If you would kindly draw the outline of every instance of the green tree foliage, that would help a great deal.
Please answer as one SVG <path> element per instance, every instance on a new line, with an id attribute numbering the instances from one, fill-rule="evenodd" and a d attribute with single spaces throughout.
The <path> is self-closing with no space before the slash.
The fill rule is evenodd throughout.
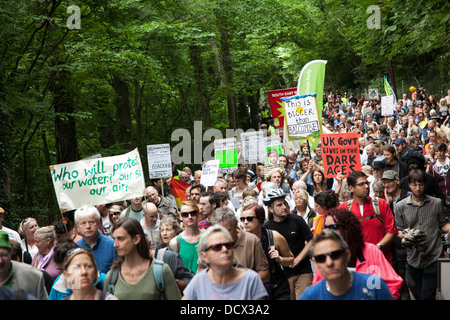
<path id="1" fill-rule="evenodd" d="M 171 133 L 178 128 L 185 128 L 193 132 L 194 121 L 203 120 L 203 130 L 214 127 L 223 131 L 227 128 L 257 128 L 258 109 L 268 90 L 297 86 L 298 76 L 304 64 L 313 59 L 327 59 L 326 90 L 362 92 L 385 76 L 395 77 L 398 94 L 400 82 L 407 87 L 421 83 L 430 91 L 436 93 L 448 89 L 449 51 L 448 33 L 450 4 L 442 0 L 410 2 L 395 0 L 377 1 L 381 16 L 380 30 L 367 28 L 369 1 L 306 0 L 185 0 L 50 0 L 18 1 L 0 0 L 0 129 L 0 204 L 9 212 L 7 224 L 13 225 L 26 216 L 37 216 L 43 224 L 50 223 L 60 216 L 48 168 L 51 164 L 77 160 L 99 153 L 103 156 L 117 155 L 138 146 L 142 159 L 146 159 L 146 145 L 171 142 Z M 74 28 L 76 20 L 70 6 L 77 6 L 81 12 L 80 29 Z"/>

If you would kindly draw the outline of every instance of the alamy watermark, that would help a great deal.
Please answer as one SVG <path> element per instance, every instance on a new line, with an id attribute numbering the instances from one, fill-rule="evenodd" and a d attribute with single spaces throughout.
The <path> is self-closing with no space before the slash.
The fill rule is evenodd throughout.
<path id="1" fill-rule="evenodd" d="M 369 29 L 381 29 L 381 9 L 376 5 L 372 5 L 367 8 L 366 12 L 371 14 L 366 21 L 366 24 Z"/>

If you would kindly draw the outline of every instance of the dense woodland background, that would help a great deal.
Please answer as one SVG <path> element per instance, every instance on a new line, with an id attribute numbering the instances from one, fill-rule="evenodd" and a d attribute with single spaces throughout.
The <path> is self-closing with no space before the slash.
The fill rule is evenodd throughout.
<path id="1" fill-rule="evenodd" d="M 192 129 L 195 120 L 203 120 L 203 129 L 256 128 L 258 108 L 267 103 L 266 90 L 296 87 L 299 74 L 304 64 L 313 59 L 327 59 L 325 89 L 358 94 L 373 86 L 382 89 L 385 74 L 399 95 L 410 86 L 420 84 L 438 96 L 449 88 L 449 46 L 450 5 L 447 0 L 417 1 L 384 0 L 378 1 L 292 0 L 72 0 L 0 0 L 0 205 L 8 211 L 4 224 L 15 229 L 21 219 L 28 216 L 37 217 L 41 225 L 53 222 L 59 214 L 48 165 L 73 161 L 100 153 L 103 157 L 120 154 L 138 147 L 145 167 L 146 145 L 170 142 L 171 133 L 178 128 Z M 365 11 L 375 3 L 381 10 L 381 29 L 369 29 L 366 23 L 371 14 Z M 80 30 L 67 28 L 67 21 L 74 12 L 66 10 L 71 4 L 81 8 Z"/>

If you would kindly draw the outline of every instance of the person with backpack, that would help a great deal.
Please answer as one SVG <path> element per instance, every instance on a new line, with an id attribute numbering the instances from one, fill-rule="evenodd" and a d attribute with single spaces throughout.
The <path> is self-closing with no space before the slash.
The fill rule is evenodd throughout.
<path id="1" fill-rule="evenodd" d="M 114 239 L 114 246 L 118 252 L 118 257 L 105 277 L 104 286 L 109 292 L 113 294 L 120 300 L 177 300 L 181 299 L 181 295 L 170 267 L 166 264 L 153 258 L 150 254 L 148 241 L 145 238 L 145 234 L 139 221 L 133 218 L 123 218 L 114 225 L 111 232 Z"/>
<path id="2" fill-rule="evenodd" d="M 364 237 L 364 241 L 374 244 L 383 252 L 387 260 L 392 264 L 392 244 L 398 232 L 395 223 L 393 214 L 387 202 L 383 199 L 375 197 L 369 197 L 370 187 L 370 183 L 367 179 L 367 175 L 360 171 L 354 171 L 349 174 L 347 178 L 347 182 L 349 190 L 352 194 L 353 198 L 342 203 L 339 207 L 353 212 L 358 218 L 362 225 Z"/>
<path id="3" fill-rule="evenodd" d="M 243 224 L 244 228 L 247 232 L 255 234 L 260 240 L 261 245 L 269 263 L 270 276 L 270 280 L 264 283 L 269 295 L 269 300 L 290 300 L 290 288 L 288 280 L 283 268 L 284 266 L 288 267 L 294 262 L 294 256 L 290 250 L 286 240 L 280 233 L 274 230 L 267 229 L 262 226 L 265 221 L 265 211 L 263 207 L 259 205 L 257 200 L 250 196 L 245 198 L 242 203 L 242 211 L 240 219 Z"/>
<path id="4" fill-rule="evenodd" d="M 269 218 L 263 225 L 265 228 L 278 231 L 286 240 L 291 251 L 295 257 L 293 263 L 289 266 L 283 268 L 286 274 L 290 285 L 290 300 L 297 300 L 307 287 L 311 285 L 313 276 L 311 266 L 309 255 L 309 249 L 313 238 L 313 234 L 303 218 L 297 215 L 290 214 L 289 209 L 289 204 L 286 200 L 286 193 L 281 189 L 275 189 L 268 193 L 263 199 L 263 204 L 268 207 Z"/>

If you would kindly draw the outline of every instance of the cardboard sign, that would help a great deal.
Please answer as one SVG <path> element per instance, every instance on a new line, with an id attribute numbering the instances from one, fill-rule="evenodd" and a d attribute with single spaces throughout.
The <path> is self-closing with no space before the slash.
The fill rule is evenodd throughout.
<path id="1" fill-rule="evenodd" d="M 382 96 L 381 99 L 381 112 L 382 116 L 391 115 L 393 115 L 395 108 L 394 100 L 394 96 L 392 95 L 388 95 L 390 96 Z"/>
<path id="2" fill-rule="evenodd" d="M 283 153 L 282 145 L 282 141 L 280 136 L 270 136 L 265 138 L 266 140 L 266 156 L 265 163 L 267 163 L 270 161 L 269 156 L 269 152 L 272 148 L 273 149 L 277 150 L 279 156 L 280 155 Z"/>
<path id="3" fill-rule="evenodd" d="M 228 138 L 226 139 L 216 139 L 214 142 L 215 160 L 219 160 L 219 172 L 224 173 L 231 172 L 237 169 L 238 164 L 237 147 L 237 143 L 236 138 Z"/>
<path id="4" fill-rule="evenodd" d="M 244 160 L 249 164 L 258 163 L 264 163 L 266 158 L 266 142 L 265 135 L 263 131 L 256 131 L 252 132 L 241 133 L 241 141 L 243 150 Z"/>
<path id="5" fill-rule="evenodd" d="M 152 179 L 161 178 L 172 177 L 172 170 L 170 148 L 170 144 L 159 144 L 157 145 L 147 145 L 147 152 L 149 172 L 149 178 Z"/>
<path id="6" fill-rule="evenodd" d="M 357 171 L 361 171 L 361 165 L 359 147 L 359 140 L 358 135 L 355 131 L 350 133 L 334 134 L 320 134 L 321 141 L 323 165 L 325 177 L 330 178 L 336 177 L 337 173 L 341 172 L 346 178 L 350 172 Z"/>
<path id="7" fill-rule="evenodd" d="M 289 140 L 298 140 L 320 135 L 321 121 L 321 116 L 319 119 L 319 114 L 316 102 L 316 93 L 300 96 L 295 96 L 288 98 L 284 98 L 282 99 L 285 103 L 286 121 Z"/>
<path id="8" fill-rule="evenodd" d="M 219 168 L 219 160 L 212 160 L 208 161 L 202 165 L 202 173 L 200 183 L 201 184 L 206 187 L 210 186 L 214 186 L 215 182 L 217 181 L 217 177 Z"/>
<path id="9" fill-rule="evenodd" d="M 79 208 L 85 205 L 96 205 L 121 201 L 137 197 L 142 196 L 145 189 L 145 182 L 139 153 L 137 149 L 122 155 L 102 158 L 98 159 L 88 159 L 62 164 L 54 165 L 50 166 L 51 176 L 60 209 L 63 212 Z"/>

